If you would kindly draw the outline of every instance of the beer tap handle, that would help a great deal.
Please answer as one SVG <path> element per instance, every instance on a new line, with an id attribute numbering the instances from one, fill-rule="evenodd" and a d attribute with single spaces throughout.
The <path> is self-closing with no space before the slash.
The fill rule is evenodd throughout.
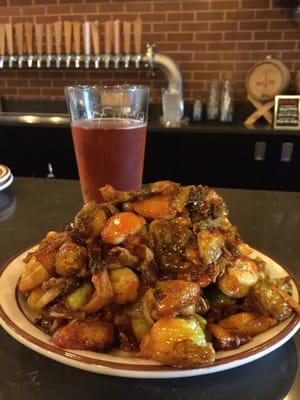
<path id="1" fill-rule="evenodd" d="M 29 56 L 33 54 L 33 24 L 29 22 L 26 22 L 25 25 L 25 34 L 26 46 L 26 50 Z"/>
<path id="2" fill-rule="evenodd" d="M 5 28 L 4 24 L 0 24 L 0 68 L 4 68 L 5 52 Z"/>
<path id="3" fill-rule="evenodd" d="M 8 23 L 6 24 L 5 25 L 5 34 L 7 46 L 9 57 L 9 68 L 11 68 L 13 67 L 14 57 L 13 52 L 14 54 L 13 41 L 13 28 L 12 24 Z"/>
<path id="4" fill-rule="evenodd" d="M 56 68 L 60 68 L 61 59 L 62 47 L 62 22 L 60 21 L 58 21 L 54 23 L 54 32 L 55 44 L 56 62 Z"/>
<path id="5" fill-rule="evenodd" d="M 113 22 L 111 21 L 106 21 L 105 24 L 105 52 L 106 54 L 110 54 L 111 53 L 112 41 L 112 35 L 113 33 L 112 28 Z"/>
<path id="6" fill-rule="evenodd" d="M 13 29 L 12 24 L 8 23 L 6 24 L 5 25 L 5 33 L 7 46 L 8 52 L 9 55 L 12 56 L 14 52 L 13 43 Z"/>
<path id="7" fill-rule="evenodd" d="M 123 24 L 123 29 L 124 47 L 124 53 L 126 54 L 130 54 L 131 40 L 131 23 L 128 21 L 124 21 Z"/>
<path id="8" fill-rule="evenodd" d="M 46 51 L 48 55 L 52 54 L 53 48 L 53 28 L 52 24 L 47 24 L 46 27 Z"/>
<path id="9" fill-rule="evenodd" d="M 18 23 L 14 25 L 16 26 L 15 27 L 16 43 L 18 59 L 18 67 L 22 69 L 24 57 L 23 59 L 24 52 L 24 48 L 23 29 L 23 23 Z"/>
<path id="10" fill-rule="evenodd" d="M 43 45 L 43 28 L 44 28 L 43 24 L 36 24 L 35 27 L 36 46 L 38 56 L 37 61 L 37 68 L 41 68 L 42 64 Z"/>
<path id="11" fill-rule="evenodd" d="M 3 56 L 5 55 L 5 28 L 4 24 L 0 24 L 0 55 Z"/>
<path id="12" fill-rule="evenodd" d="M 47 24 L 46 27 L 46 47 L 47 59 L 46 64 L 47 68 L 50 68 L 51 66 L 52 57 L 53 45 L 53 25 L 51 24 Z"/>
<path id="13" fill-rule="evenodd" d="M 104 60 L 105 64 L 105 68 L 109 68 L 110 59 L 111 59 L 112 44 L 113 30 L 114 26 L 113 25 L 113 21 L 106 21 L 105 24 L 105 56 Z"/>
<path id="14" fill-rule="evenodd" d="M 69 21 L 64 21 L 64 30 L 65 48 L 65 53 L 68 55 L 70 55 L 72 51 L 72 23 Z"/>
<path id="15" fill-rule="evenodd" d="M 93 21 L 91 24 L 91 31 L 92 37 L 93 51 L 94 55 L 96 55 L 100 54 L 100 49 L 99 30 L 99 22 L 97 21 Z"/>
<path id="16" fill-rule="evenodd" d="M 73 35 L 74 47 L 74 51 L 76 55 L 80 55 L 81 49 L 81 23 L 77 21 L 74 21 L 73 24 Z"/>
<path id="17" fill-rule="evenodd" d="M 114 32 L 113 30 L 114 44 L 114 51 L 115 55 L 119 55 L 120 53 L 120 20 L 116 20 L 113 22 Z"/>
<path id="18" fill-rule="evenodd" d="M 62 22 L 60 21 L 58 21 L 54 23 L 54 27 L 55 43 L 55 50 L 56 54 L 60 56 L 62 52 Z"/>
<path id="19" fill-rule="evenodd" d="M 85 68 L 89 68 L 90 61 L 91 57 L 91 23 L 89 22 L 84 22 L 83 25 L 83 36 L 84 40 L 83 42 L 84 46 L 85 62 Z"/>
<path id="20" fill-rule="evenodd" d="M 23 56 L 24 52 L 24 48 L 23 33 L 23 23 L 19 23 L 15 24 L 16 42 L 17 51 L 18 57 Z"/>
<path id="21" fill-rule="evenodd" d="M 91 54 L 91 23 L 89 22 L 85 22 L 84 21 L 83 26 L 84 48 L 84 53 L 87 57 L 88 56 Z"/>
<path id="22" fill-rule="evenodd" d="M 43 24 L 36 24 L 35 27 L 36 45 L 37 53 L 38 55 L 42 55 L 43 53 Z"/>
<path id="23" fill-rule="evenodd" d="M 142 20 L 143 19 L 139 18 L 134 21 L 134 50 L 136 54 L 140 54 L 141 52 L 142 34 Z"/>
<path id="24" fill-rule="evenodd" d="M 120 20 L 116 20 L 113 22 L 114 34 L 113 32 L 114 40 L 114 54 L 115 52 L 114 62 L 115 68 L 119 68 L 120 56 Z"/>
<path id="25" fill-rule="evenodd" d="M 124 47 L 123 45 L 125 55 L 124 58 L 124 64 L 125 68 L 128 68 L 129 66 L 131 55 L 130 57 L 131 38 L 131 23 L 128 21 L 124 21 L 123 24 L 123 31 Z"/>

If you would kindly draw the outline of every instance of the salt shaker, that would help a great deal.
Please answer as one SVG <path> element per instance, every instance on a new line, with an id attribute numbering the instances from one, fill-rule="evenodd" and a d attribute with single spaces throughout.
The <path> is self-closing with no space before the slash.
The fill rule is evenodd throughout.
<path id="1" fill-rule="evenodd" d="M 207 105 L 207 119 L 210 120 L 217 120 L 219 116 L 219 109 L 220 97 L 219 82 L 216 80 L 212 80 L 210 89 L 210 93 Z"/>
<path id="2" fill-rule="evenodd" d="M 202 100 L 199 98 L 195 100 L 193 107 L 193 121 L 200 121 L 202 117 Z"/>
<path id="3" fill-rule="evenodd" d="M 225 80 L 223 85 L 221 97 L 220 108 L 220 121 L 223 122 L 232 122 L 233 116 L 233 91 L 232 87 L 231 82 L 230 80 Z"/>

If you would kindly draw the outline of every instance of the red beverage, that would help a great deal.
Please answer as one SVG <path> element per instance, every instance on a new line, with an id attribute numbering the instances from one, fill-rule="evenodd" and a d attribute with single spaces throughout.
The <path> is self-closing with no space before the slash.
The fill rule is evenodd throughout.
<path id="1" fill-rule="evenodd" d="M 110 118 L 104 118 L 95 120 L 84 120 L 78 121 L 71 126 L 74 145 L 83 196 L 85 202 L 92 200 L 99 200 L 99 195 L 98 188 L 107 184 L 114 186 L 117 190 L 136 190 L 141 188 L 142 180 L 146 134 L 146 124 L 137 120 Z"/>

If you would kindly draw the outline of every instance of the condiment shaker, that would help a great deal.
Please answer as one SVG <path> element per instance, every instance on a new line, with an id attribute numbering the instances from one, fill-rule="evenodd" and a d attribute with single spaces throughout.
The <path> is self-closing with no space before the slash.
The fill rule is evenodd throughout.
<path id="1" fill-rule="evenodd" d="M 210 93 L 207 105 L 207 119 L 210 120 L 217 120 L 219 117 L 219 113 L 220 95 L 219 82 L 216 80 L 212 80 L 210 89 Z"/>
<path id="2" fill-rule="evenodd" d="M 232 122 L 233 116 L 233 108 L 234 110 L 233 101 L 233 91 L 232 87 L 231 82 L 230 80 L 225 80 L 223 85 L 221 97 L 220 108 L 220 121 L 223 122 Z"/>
<path id="3" fill-rule="evenodd" d="M 193 121 L 200 121 L 202 117 L 202 100 L 201 98 L 197 98 L 194 103 L 193 108 Z"/>

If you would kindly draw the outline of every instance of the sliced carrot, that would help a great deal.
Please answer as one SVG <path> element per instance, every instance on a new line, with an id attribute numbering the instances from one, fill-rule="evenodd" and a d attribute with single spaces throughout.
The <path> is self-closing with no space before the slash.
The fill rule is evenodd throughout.
<path id="1" fill-rule="evenodd" d="M 140 215 L 146 218 L 152 219 L 163 218 L 170 218 L 176 214 L 175 210 L 171 207 L 171 197 L 164 195 L 156 195 L 137 201 L 132 204 L 134 211 Z"/>
<path id="2" fill-rule="evenodd" d="M 116 214 L 109 218 L 101 233 L 102 240 L 106 243 L 115 245 L 123 242 L 128 235 L 133 235 L 137 233 L 146 223 L 144 218 L 135 214 L 131 212 L 122 212 Z"/>

